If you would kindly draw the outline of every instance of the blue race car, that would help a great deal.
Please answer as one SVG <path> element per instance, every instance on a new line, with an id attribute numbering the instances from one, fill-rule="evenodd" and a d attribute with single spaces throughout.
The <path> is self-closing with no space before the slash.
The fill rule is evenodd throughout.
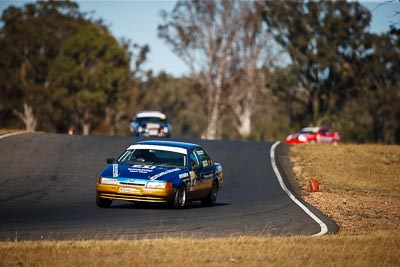
<path id="1" fill-rule="evenodd" d="M 188 143 L 169 141 L 141 141 L 131 145 L 116 159 L 107 159 L 108 166 L 101 173 L 96 184 L 96 202 L 99 207 L 110 207 L 113 200 L 128 200 L 139 204 L 143 202 L 167 202 L 171 208 L 183 208 L 188 201 L 200 200 L 203 206 L 213 206 L 216 202 L 218 190 L 222 187 L 223 183 L 222 177 L 223 173 L 221 163 L 215 163 L 200 145 Z"/>
<path id="2" fill-rule="evenodd" d="M 140 137 L 170 137 L 172 128 L 170 123 L 167 119 L 166 115 L 158 111 L 143 111 L 137 113 L 133 120 L 130 124 L 130 129 L 133 135 Z"/>

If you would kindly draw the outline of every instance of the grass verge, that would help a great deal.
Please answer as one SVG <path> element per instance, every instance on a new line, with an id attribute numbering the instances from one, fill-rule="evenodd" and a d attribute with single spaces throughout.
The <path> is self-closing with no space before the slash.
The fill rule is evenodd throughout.
<path id="1" fill-rule="evenodd" d="M 29 131 L 24 130 L 12 129 L 8 129 L 0 128 L 0 136 L 3 135 L 15 133 L 26 133 Z"/>
<path id="2" fill-rule="evenodd" d="M 305 199 L 337 221 L 342 230 L 338 235 L 315 237 L 238 237 L 197 239 L 175 238 L 136 240 L 98 241 L 94 240 L 72 241 L 48 241 L 0 242 L 0 266 L 400 266 L 400 233 L 399 194 L 400 146 L 369 146 L 343 145 L 335 146 L 319 145 L 311 146 L 291 146 L 291 158 L 295 165 L 294 169 Z M 316 193 L 308 192 L 308 178 L 318 179 L 321 185 L 321 191 Z"/>
<path id="3" fill-rule="evenodd" d="M 0 244 L 0 257 L 4 266 L 157 266 L 329 266 L 398 266 L 399 261 L 398 256 L 399 238 L 387 232 L 380 232 L 370 236 L 346 236 L 300 237 L 257 238 L 251 237 L 229 238 L 212 238 L 199 240 L 176 238 L 172 239 L 101 241 L 64 241 L 52 242 L 48 241 L 36 242 L 4 243 Z"/>
<path id="4" fill-rule="evenodd" d="M 326 145 L 317 145 L 295 146 L 291 147 L 291 161 L 295 163 L 294 171 L 299 184 L 301 185 L 305 200 L 335 220 L 341 228 L 341 233 L 352 234 L 370 234 L 380 230 L 387 231 L 400 232 L 400 146 L 364 145 L 343 144 L 338 146 Z M 311 193 L 308 191 L 310 178 L 320 181 L 320 192 Z"/>

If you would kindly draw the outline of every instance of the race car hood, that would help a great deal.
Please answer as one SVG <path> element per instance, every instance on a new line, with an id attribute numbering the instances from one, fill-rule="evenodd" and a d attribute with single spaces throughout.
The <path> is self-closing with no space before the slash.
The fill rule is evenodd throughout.
<path id="1" fill-rule="evenodd" d="M 101 174 L 102 177 L 117 178 L 119 182 L 127 179 L 150 180 L 155 180 L 172 181 L 173 177 L 178 177 L 183 178 L 183 176 L 189 176 L 187 171 L 185 169 L 176 167 L 165 167 L 146 165 L 116 164 L 111 164 L 106 167 Z"/>

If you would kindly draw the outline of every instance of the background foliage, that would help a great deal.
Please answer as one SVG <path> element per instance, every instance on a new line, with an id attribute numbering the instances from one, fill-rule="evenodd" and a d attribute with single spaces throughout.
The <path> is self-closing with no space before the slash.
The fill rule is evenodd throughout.
<path id="1" fill-rule="evenodd" d="M 21 8 L 10 6 L 1 15 L 0 44 L 0 127 L 65 133 L 71 130 L 79 134 L 129 135 L 129 123 L 135 113 L 141 110 L 159 110 L 165 112 L 172 122 L 174 136 L 256 140 L 283 140 L 286 135 L 305 126 L 317 125 L 329 127 L 340 132 L 346 142 L 376 142 L 390 144 L 400 144 L 400 47 L 400 29 L 395 24 L 383 34 L 375 34 L 368 31 L 371 18 L 370 12 L 357 2 L 335 1 L 267 1 L 263 2 L 201 1 L 179 1 L 171 13 L 163 12 L 164 23 L 159 27 L 159 35 L 188 65 L 192 71 L 188 77 L 174 77 L 166 73 L 143 73 L 141 67 L 149 50 L 147 45 L 139 46 L 126 40 L 116 40 L 101 21 L 87 18 L 74 2 L 49 1 L 30 3 Z"/>

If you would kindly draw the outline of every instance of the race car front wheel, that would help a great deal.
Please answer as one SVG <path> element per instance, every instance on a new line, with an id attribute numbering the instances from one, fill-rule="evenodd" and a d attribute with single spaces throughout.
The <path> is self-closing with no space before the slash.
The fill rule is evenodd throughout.
<path id="1" fill-rule="evenodd" d="M 176 209 L 180 209 L 184 207 L 186 202 L 186 191 L 184 186 L 182 185 L 178 187 L 174 197 L 171 203 L 170 204 L 171 207 Z"/>
<path id="2" fill-rule="evenodd" d="M 99 197 L 97 192 L 96 194 L 96 203 L 98 207 L 107 208 L 109 208 L 110 207 L 112 203 L 112 199 L 104 198 Z"/>

